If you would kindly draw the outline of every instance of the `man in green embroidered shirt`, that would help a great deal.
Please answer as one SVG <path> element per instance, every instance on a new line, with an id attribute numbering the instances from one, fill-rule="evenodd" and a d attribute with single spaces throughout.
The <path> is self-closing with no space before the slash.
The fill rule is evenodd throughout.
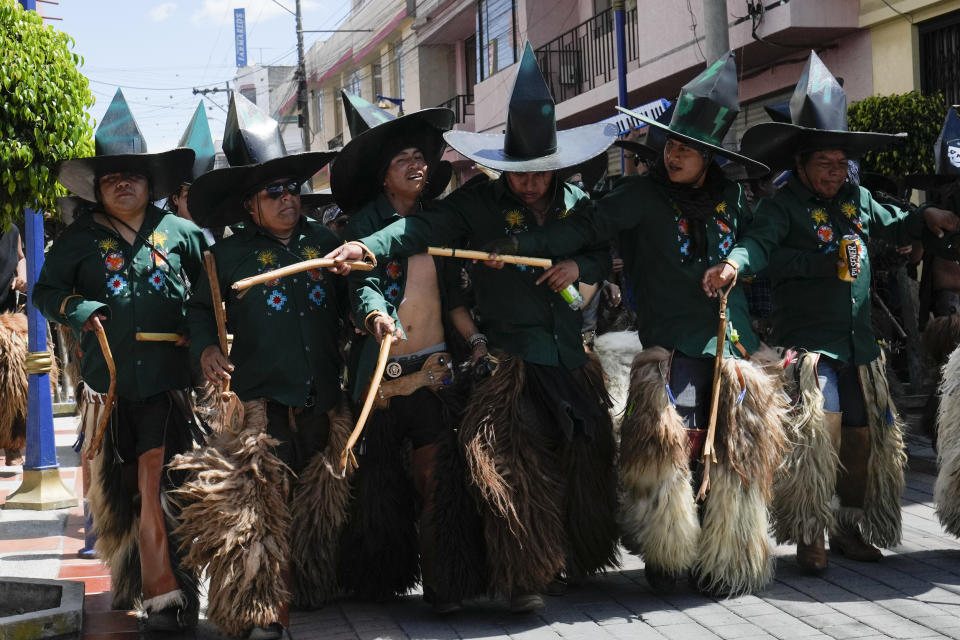
<path id="1" fill-rule="evenodd" d="M 792 413 L 790 440 L 797 443 L 778 480 L 774 505 L 776 537 L 781 541 L 797 541 L 798 564 L 812 572 L 825 570 L 824 529 L 830 529 L 830 550 L 860 561 L 876 561 L 882 556 L 876 546 L 895 546 L 901 538 L 900 495 L 904 487 L 903 468 L 906 458 L 900 429 L 888 389 L 881 352 L 871 328 L 870 263 L 865 243 L 873 234 L 901 246 L 920 236 L 924 222 L 939 235 L 958 226 L 955 215 L 929 206 L 912 213 L 877 203 L 866 189 L 847 182 L 848 161 L 869 150 L 885 149 L 899 136 L 846 131 L 846 98 L 842 89 L 816 54 L 812 52 L 790 104 L 792 122 L 756 124 L 743 137 L 743 150 L 777 170 L 794 169 L 786 187 L 758 205 L 754 223 L 721 263 L 705 273 L 702 286 L 709 295 L 733 282 L 738 272 L 754 273 L 769 264 L 773 287 L 772 312 L 774 336 L 781 345 L 803 351 L 792 378 L 800 382 L 793 394 L 800 409 Z M 836 486 L 841 508 L 832 512 L 830 504 Z"/>
<path id="2" fill-rule="evenodd" d="M 97 156 L 66 161 L 58 170 L 61 183 L 92 205 L 53 242 L 33 293 L 33 302 L 48 319 L 68 325 L 78 336 L 84 394 L 80 402 L 85 423 L 96 425 L 111 379 L 94 331 L 104 330 L 116 363 L 116 408 L 105 430 L 102 449 L 94 463 L 90 500 L 100 557 L 111 567 L 115 608 L 130 608 L 141 599 L 148 630 L 173 631 L 195 624 L 198 606 L 196 576 L 173 565 L 181 555 L 176 540 L 169 540 L 160 495 L 175 488 L 162 467 L 174 455 L 191 447 L 191 415 L 185 390 L 191 387 L 184 305 L 192 283 L 198 281 L 203 235 L 194 224 L 150 205 L 152 194 L 168 193 L 188 176 L 194 153 L 186 148 L 151 155 L 119 89 L 95 135 Z M 176 342 L 140 342 L 135 336 L 142 331 L 181 334 Z M 136 491 L 123 478 L 136 477 Z M 87 429 L 87 448 L 95 436 Z M 139 490 L 139 511 L 133 500 Z"/>
<path id="3" fill-rule="evenodd" d="M 599 246 L 542 272 L 525 266 L 501 264 L 474 270 L 473 283 L 483 331 L 498 365 L 492 375 L 475 386 L 460 430 L 482 513 L 490 590 L 508 598 L 513 611 L 528 611 L 545 606 L 538 592 L 563 590 L 562 574 L 574 581 L 616 563 L 614 446 L 599 362 L 589 360 L 581 344 L 582 313 L 570 307 L 558 293 L 577 281 L 598 282 L 610 268 L 606 246 Z M 478 164 L 505 172 L 499 179 L 462 188 L 422 212 L 412 214 L 359 241 L 379 256 L 415 255 L 430 245 L 447 243 L 478 248 L 526 229 L 553 225 L 588 198 L 582 191 L 557 179 L 554 172 L 601 154 L 610 145 L 615 133 L 613 126 L 593 125 L 557 133 L 553 102 L 528 44 L 523 54 L 509 105 L 506 135 L 451 131 L 443 136 L 452 147 Z M 362 252 L 358 244 L 348 243 L 330 257 L 358 257 Z"/>

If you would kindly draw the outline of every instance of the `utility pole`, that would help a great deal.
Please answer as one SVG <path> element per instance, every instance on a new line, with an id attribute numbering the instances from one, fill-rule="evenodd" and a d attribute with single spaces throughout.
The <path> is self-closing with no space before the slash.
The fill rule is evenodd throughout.
<path id="1" fill-rule="evenodd" d="M 726 0 L 703 0 L 703 20 L 705 35 L 705 53 L 707 67 L 729 50 L 729 33 Z"/>
<path id="2" fill-rule="evenodd" d="M 296 0 L 296 23 L 298 58 L 297 75 L 297 87 L 298 125 L 301 129 L 304 151 L 311 151 L 311 130 L 309 124 L 309 110 L 307 98 L 307 80 L 305 66 L 302 23 L 301 0 Z"/>

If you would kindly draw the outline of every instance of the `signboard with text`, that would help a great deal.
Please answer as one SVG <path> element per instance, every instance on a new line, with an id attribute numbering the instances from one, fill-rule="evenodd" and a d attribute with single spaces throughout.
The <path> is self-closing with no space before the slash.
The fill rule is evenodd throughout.
<path id="1" fill-rule="evenodd" d="M 239 8 L 234 10 L 235 39 L 236 59 L 236 66 L 239 68 L 247 66 L 247 52 L 245 28 L 245 9 Z"/>

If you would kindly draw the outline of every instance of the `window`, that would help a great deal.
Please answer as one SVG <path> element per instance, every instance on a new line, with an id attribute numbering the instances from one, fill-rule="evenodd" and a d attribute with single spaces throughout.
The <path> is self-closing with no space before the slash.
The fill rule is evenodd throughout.
<path id="1" fill-rule="evenodd" d="M 396 43 L 392 49 L 391 55 L 392 73 L 392 85 L 391 90 L 393 93 L 390 97 L 402 99 L 404 92 L 403 64 L 402 47 L 402 41 Z"/>
<path id="2" fill-rule="evenodd" d="M 256 104 L 257 100 L 257 91 L 255 87 L 251 86 L 249 87 L 245 87 L 240 89 L 240 93 L 243 97 Z"/>
<path id="3" fill-rule="evenodd" d="M 960 71 L 956 62 L 960 56 L 960 11 L 954 11 L 919 24 L 919 40 L 921 89 L 924 94 L 942 93 L 948 105 L 960 103 Z"/>
<path id="4" fill-rule="evenodd" d="M 488 78 L 516 61 L 516 39 L 515 0 L 478 0 L 477 23 L 477 36 L 478 46 L 477 55 L 478 71 L 477 75 L 479 79 Z"/>
<path id="5" fill-rule="evenodd" d="M 355 70 L 350 76 L 346 87 L 346 91 L 351 94 L 362 97 L 361 90 L 361 79 L 359 70 Z"/>
<path id="6" fill-rule="evenodd" d="M 324 91 L 322 87 L 316 91 L 316 105 L 317 117 L 315 121 L 314 132 L 322 134 L 323 132 L 324 116 Z"/>
<path id="7" fill-rule="evenodd" d="M 382 79 L 381 68 L 381 64 L 373 64 L 371 70 L 373 90 L 373 95 L 371 99 L 372 103 L 376 101 L 378 95 L 383 95 Z"/>
<path id="8" fill-rule="evenodd" d="M 341 134 L 343 130 L 343 117 L 342 108 L 343 110 L 342 101 L 341 88 L 337 87 L 334 92 L 335 99 L 334 116 L 335 134 Z"/>

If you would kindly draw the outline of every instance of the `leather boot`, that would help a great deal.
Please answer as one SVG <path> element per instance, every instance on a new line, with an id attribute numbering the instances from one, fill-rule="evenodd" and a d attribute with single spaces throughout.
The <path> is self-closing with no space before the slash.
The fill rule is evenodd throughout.
<path id="1" fill-rule="evenodd" d="M 824 535 L 822 531 L 810 545 L 799 541 L 797 544 L 797 562 L 801 569 L 809 573 L 819 574 L 827 568 L 827 560 L 825 546 Z"/>
<path id="2" fill-rule="evenodd" d="M 870 450 L 869 427 L 844 427 L 842 431 L 840 453 L 841 467 L 838 471 L 837 482 L 837 492 L 842 508 L 862 510 L 865 498 Z M 868 562 L 877 562 L 882 556 L 880 550 L 864 541 L 858 525 L 838 525 L 830 533 L 830 550 L 841 554 L 853 560 Z"/>
<path id="3" fill-rule="evenodd" d="M 435 542 L 437 533 L 434 521 L 434 500 L 437 480 L 435 471 L 437 445 L 431 444 L 413 450 L 413 477 L 415 488 L 421 503 L 421 511 L 419 517 L 419 549 L 424 599 L 431 604 L 435 613 L 444 614 L 462 609 L 462 604 L 442 593 L 437 593 L 434 589 L 436 570 Z"/>
<path id="4" fill-rule="evenodd" d="M 186 625 L 183 614 L 186 599 L 180 590 L 172 569 L 165 520 L 160 499 L 160 484 L 163 470 L 164 448 L 158 447 L 139 455 L 137 467 L 137 482 L 140 494 L 140 514 L 139 545 L 142 579 L 143 607 L 148 615 L 144 626 L 151 630 L 177 630 Z"/>

